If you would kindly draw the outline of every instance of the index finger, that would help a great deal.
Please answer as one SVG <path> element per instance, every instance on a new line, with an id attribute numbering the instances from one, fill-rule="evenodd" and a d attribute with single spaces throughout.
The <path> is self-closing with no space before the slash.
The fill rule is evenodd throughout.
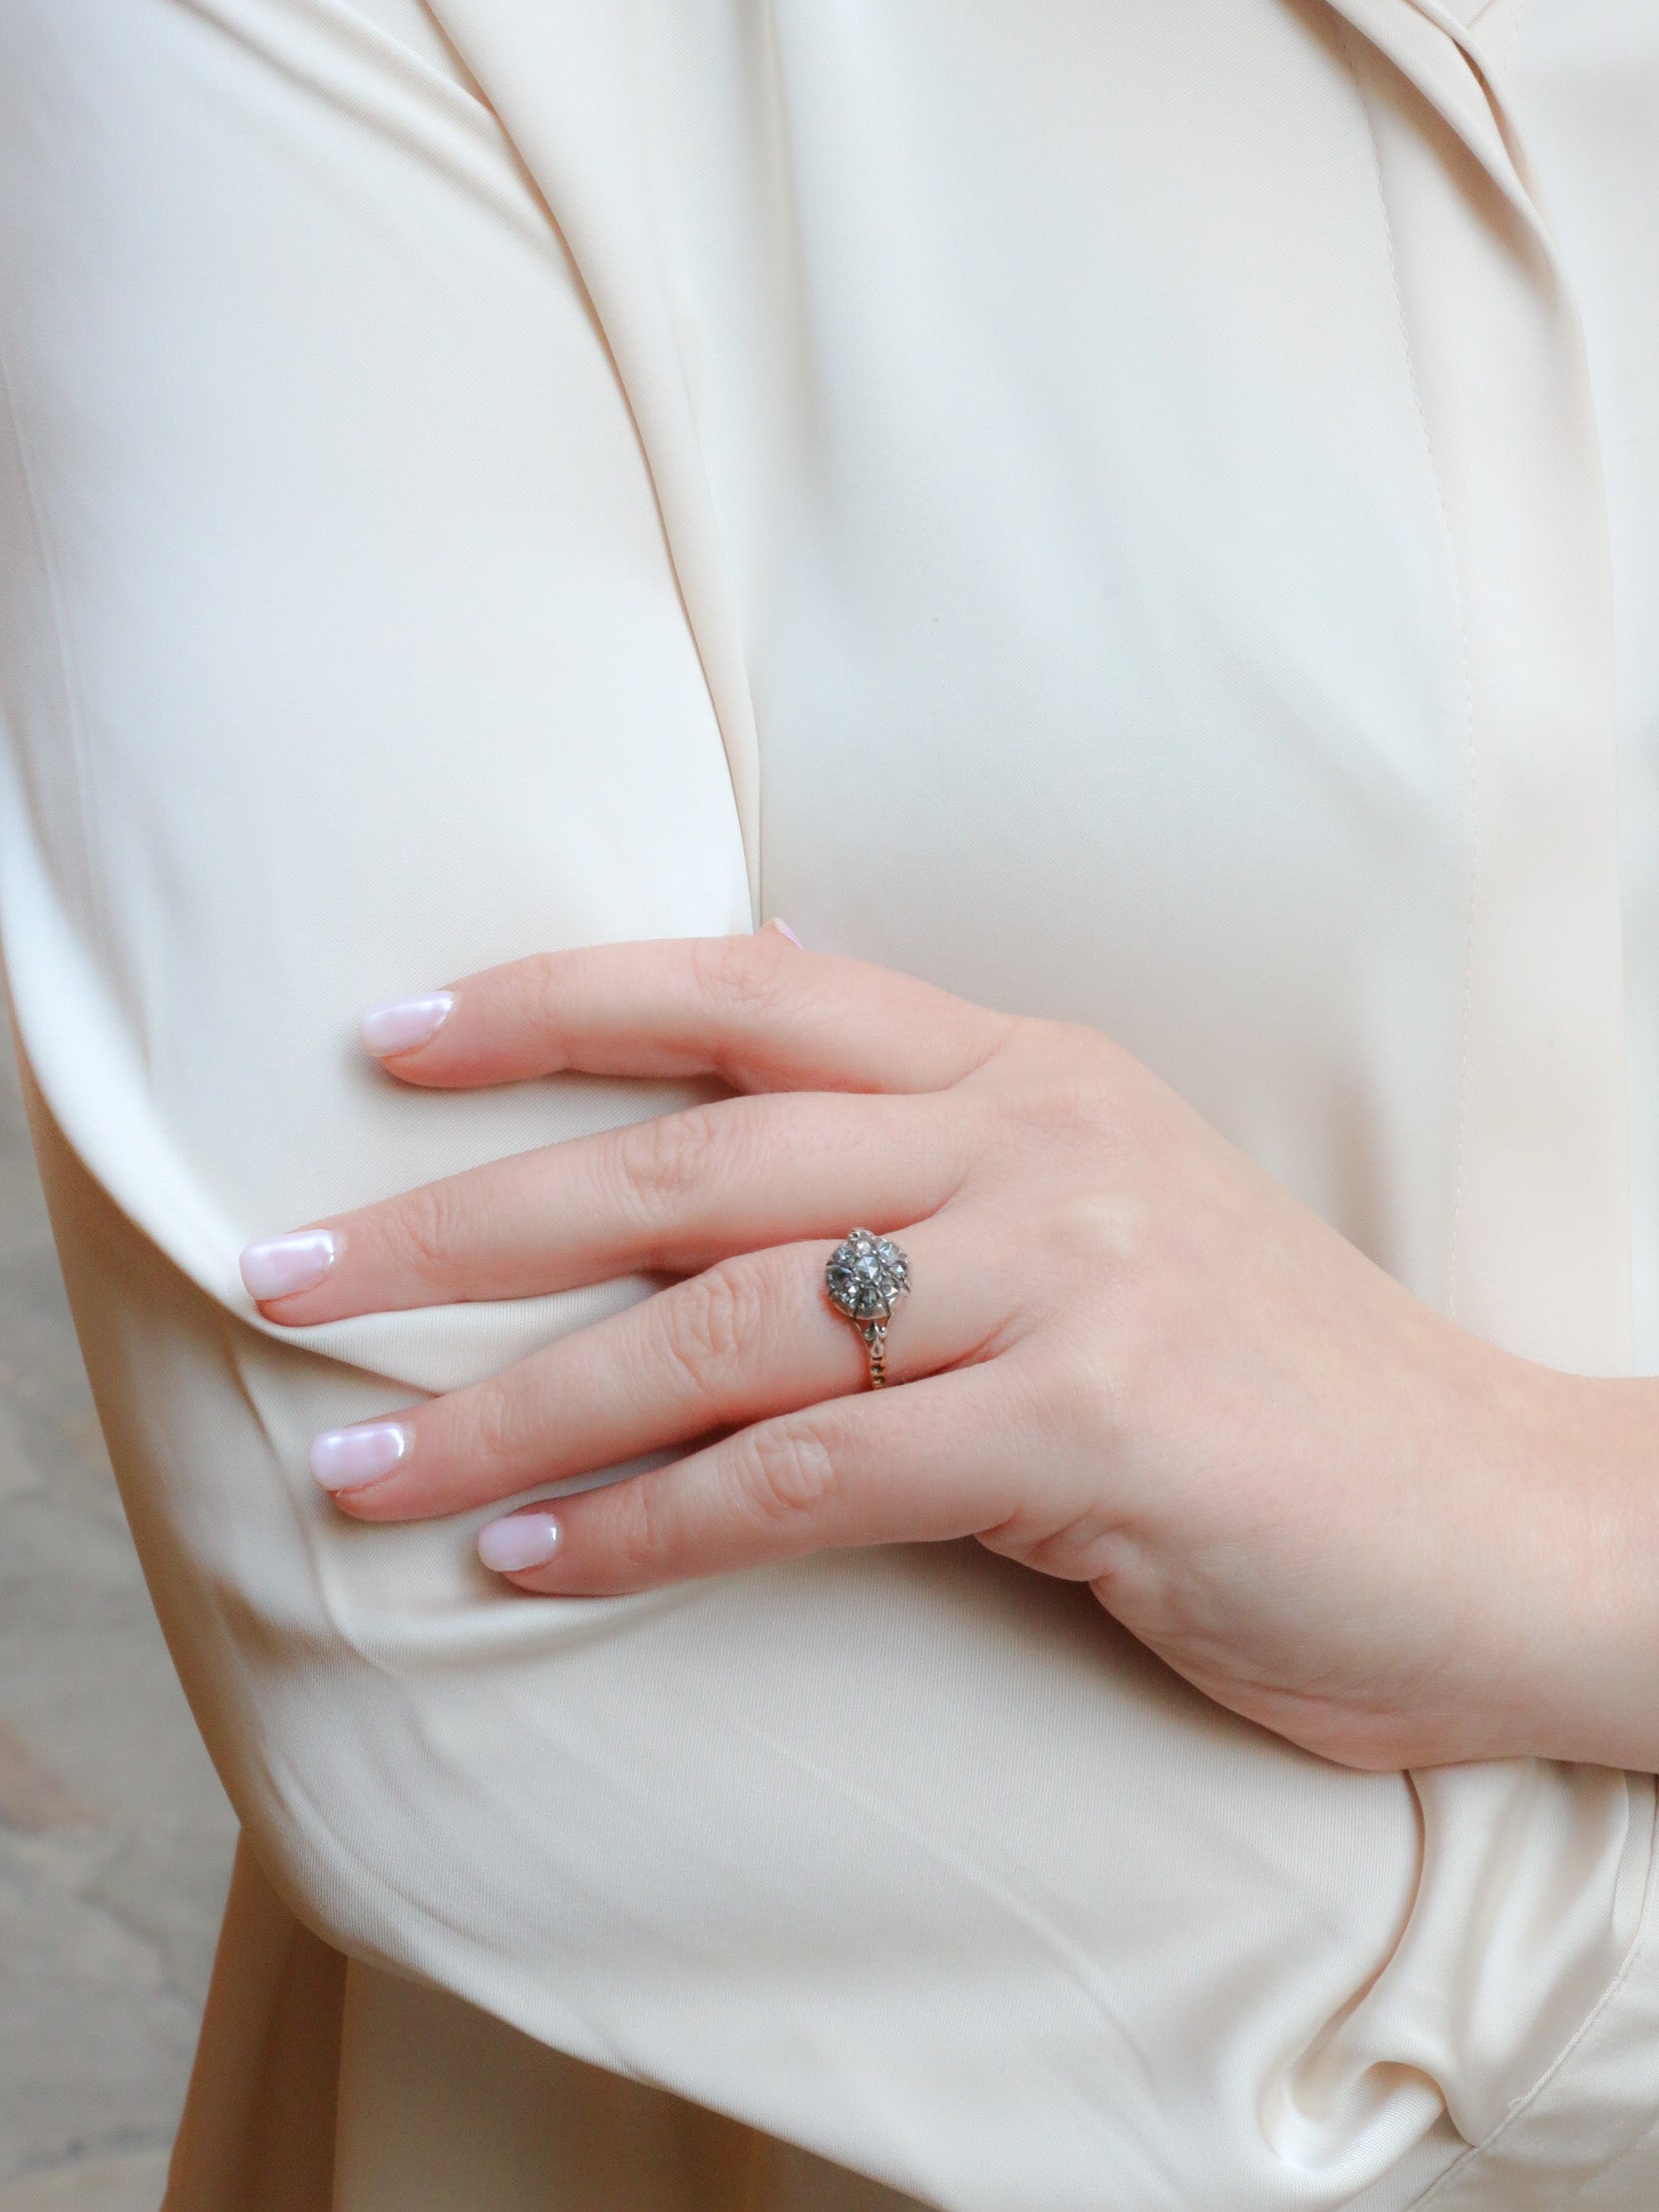
<path id="1" fill-rule="evenodd" d="M 400 1081 L 431 1088 L 481 1087 L 571 1071 L 629 1077 L 715 1076 L 735 1091 L 911 1092 L 945 1090 L 987 1060 L 1015 1021 L 895 971 L 801 949 L 770 929 L 755 936 L 616 944 L 539 954 L 479 972 L 440 992 L 365 1016 L 364 1042 Z"/>

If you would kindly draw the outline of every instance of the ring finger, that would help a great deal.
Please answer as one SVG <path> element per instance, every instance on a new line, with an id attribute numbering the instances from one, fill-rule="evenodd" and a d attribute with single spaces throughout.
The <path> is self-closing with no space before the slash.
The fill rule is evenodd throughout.
<path id="1" fill-rule="evenodd" d="M 651 1452 L 868 1388 L 868 1355 L 859 1333 L 830 1304 L 824 1284 L 829 1243 L 790 1244 L 730 1259 L 555 1343 L 484 1382 L 382 1421 L 324 1434 L 311 1445 L 312 1472 L 353 1516 L 380 1522 L 446 1514 L 628 1462 Z M 887 1347 L 888 1381 L 898 1383 L 984 1358 L 1018 1331 L 1002 1268 L 986 1265 L 985 1234 L 949 1209 L 901 1236 L 916 1289 L 898 1308 Z"/>

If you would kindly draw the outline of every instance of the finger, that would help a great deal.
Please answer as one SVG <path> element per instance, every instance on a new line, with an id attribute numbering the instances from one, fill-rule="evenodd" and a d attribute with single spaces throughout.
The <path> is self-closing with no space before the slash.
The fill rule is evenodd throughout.
<path id="1" fill-rule="evenodd" d="M 948 1088 L 986 1060 L 1014 1023 L 896 971 L 801 950 L 770 929 L 755 936 L 610 945 L 537 955 L 469 976 L 446 991 L 379 1010 L 364 1019 L 365 1042 L 401 1080 L 430 1087 L 475 1087 L 574 1071 L 629 1077 L 716 1076 L 734 1090 L 922 1091 Z"/>
<path id="2" fill-rule="evenodd" d="M 570 1597 L 617 1595 L 839 1547 L 956 1539 L 1004 1525 L 1018 1511 L 1018 1452 L 1002 1442 L 1015 1418 L 1014 1395 L 997 1363 L 858 1398 L 841 1398 L 751 1426 L 667 1467 L 509 1516 L 481 1535 L 480 1556 L 529 1592 Z"/>
<path id="3" fill-rule="evenodd" d="M 933 1097 L 881 1099 L 800 1094 L 735 1099 L 671 1113 L 498 1160 L 247 1248 L 242 1257 L 244 1279 L 271 1319 L 296 1327 L 372 1311 L 541 1295 L 637 1272 L 694 1273 L 720 1258 L 814 1236 L 840 1237 L 856 1217 L 881 1225 L 927 1217 L 961 1186 L 973 1151 L 972 1109 Z"/>
<path id="4" fill-rule="evenodd" d="M 564 1338 L 487 1381 L 396 1417 L 314 1441 L 312 1467 L 353 1516 L 384 1521 L 449 1513 L 631 1461 L 645 1454 L 830 1398 L 868 1390 L 868 1354 L 859 1333 L 828 1302 L 824 1269 L 832 1245 L 811 1242 L 736 1257 Z M 948 1215 L 903 1234 L 919 1292 L 901 1301 L 889 1328 L 886 1369 L 892 1384 L 984 1356 L 1006 1321 L 1004 1271 L 983 1265 L 983 1239 Z"/>

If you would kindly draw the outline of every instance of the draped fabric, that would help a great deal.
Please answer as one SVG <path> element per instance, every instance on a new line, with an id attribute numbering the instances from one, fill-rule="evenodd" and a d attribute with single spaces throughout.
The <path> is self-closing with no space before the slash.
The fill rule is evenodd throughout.
<path id="1" fill-rule="evenodd" d="M 492 2203 L 848 2205 L 894 2190 L 949 2209 L 1462 2205 L 1645 2204 L 1654 2192 L 1653 1778 L 1528 1761 L 1382 1777 L 1326 1767 L 1205 1705 L 1118 1634 L 1090 1600 L 965 1549 L 844 1556 L 601 1606 L 517 1600 L 476 1568 L 472 1520 L 388 1531 L 343 1525 L 304 1472 L 310 1431 L 476 1378 L 651 1286 L 272 1330 L 239 1285 L 243 1241 L 463 1164 L 678 1104 L 673 1088 L 563 1079 L 493 1096 L 400 1095 L 354 1053 L 360 1008 L 544 945 L 744 929 L 780 911 L 813 943 L 894 963 L 980 999 L 1107 1028 L 1380 1262 L 1474 1331 L 1564 1369 L 1629 1372 L 1633 1251 L 1659 1242 L 1628 1160 L 1616 596 L 1599 418 L 1574 277 L 1507 66 L 1510 0 L 1466 23 L 1431 0 L 823 1 L 511 0 L 0 0 L 0 931 L 54 1216 L 94 1386 L 160 1615 L 246 1838 L 169 2206 L 448 2204 L 488 2170 Z"/>

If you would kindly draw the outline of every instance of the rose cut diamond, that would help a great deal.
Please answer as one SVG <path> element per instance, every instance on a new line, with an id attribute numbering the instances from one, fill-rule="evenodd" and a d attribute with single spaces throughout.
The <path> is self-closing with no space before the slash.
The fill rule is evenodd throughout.
<path id="1" fill-rule="evenodd" d="M 842 1315 L 861 1326 L 890 1319 L 893 1306 L 909 1289 L 909 1262 L 897 1244 L 859 1227 L 851 1232 L 830 1257 L 826 1276 L 829 1298 Z"/>

